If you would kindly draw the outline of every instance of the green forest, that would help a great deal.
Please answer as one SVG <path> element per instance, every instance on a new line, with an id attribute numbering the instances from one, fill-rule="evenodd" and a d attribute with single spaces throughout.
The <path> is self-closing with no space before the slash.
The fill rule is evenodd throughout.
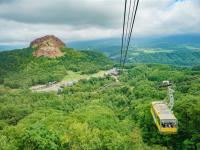
<path id="1" fill-rule="evenodd" d="M 30 48 L 26 48 L 24 49 L 11 51 L 1 52 L 0 59 L 0 83 L 12 88 L 26 88 L 32 85 L 40 84 L 44 84 L 48 82 L 59 81 L 67 74 L 67 70 L 71 70 L 75 72 L 80 72 L 83 74 L 90 74 L 95 73 L 100 70 L 103 70 L 111 68 L 113 64 L 109 59 L 102 54 L 98 52 L 92 52 L 84 51 L 80 52 L 69 48 L 63 48 L 62 51 L 68 55 L 54 59 L 43 57 L 37 58 L 32 55 L 32 52 L 36 49 Z"/>
<path id="2" fill-rule="evenodd" d="M 24 49 L 5 52 L 0 52 L 0 149 L 5 150 L 62 150 L 66 149 L 79 150 L 141 150 L 141 149 L 154 150 L 195 150 L 200 149 L 200 83 L 200 65 L 189 67 L 180 67 L 171 65 L 153 64 L 135 64 L 127 65 L 124 72 L 121 72 L 118 83 L 112 77 L 106 76 L 102 78 L 90 78 L 89 80 L 83 79 L 71 87 L 65 87 L 59 95 L 55 92 L 32 92 L 28 87 L 39 84 L 45 84 L 52 81 L 61 81 L 67 74 L 67 70 L 84 74 L 92 74 L 102 70 L 107 70 L 118 66 L 104 55 L 98 52 L 86 51 L 78 51 L 68 48 L 61 49 L 66 54 L 62 57 L 54 59 L 41 57 L 37 58 L 32 57 L 33 48 Z M 179 122 L 178 133 L 171 135 L 164 135 L 159 133 L 155 125 L 150 112 L 151 101 L 163 100 L 167 96 L 166 89 L 160 89 L 159 84 L 164 80 L 169 80 L 173 82 L 175 91 L 175 105 L 173 111 Z"/>

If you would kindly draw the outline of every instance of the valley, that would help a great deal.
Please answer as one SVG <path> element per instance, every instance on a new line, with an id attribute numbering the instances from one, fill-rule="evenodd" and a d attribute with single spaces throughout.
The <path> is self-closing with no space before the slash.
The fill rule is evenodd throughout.
<path id="1" fill-rule="evenodd" d="M 93 51 L 79 51 L 75 49 L 64 47 L 58 49 L 64 56 L 53 57 L 51 52 L 46 53 L 46 51 L 53 50 L 45 43 L 45 51 L 43 56 L 34 56 L 35 52 L 38 48 L 28 48 L 4 52 L 0 52 L 0 148 L 4 150 L 35 149 L 40 150 L 53 149 L 57 150 L 70 149 L 84 150 L 93 149 L 104 149 L 111 150 L 115 149 L 134 150 L 132 149 L 177 150 L 182 149 L 195 150 L 200 148 L 199 126 L 200 122 L 199 118 L 200 114 L 200 65 L 195 65 L 188 67 L 173 65 L 144 63 L 139 64 L 135 63 L 126 65 L 124 71 L 120 73 L 117 79 L 112 77 L 112 68 L 119 68 L 118 64 L 99 52 Z M 152 101 L 158 101 L 166 99 L 167 95 L 165 89 L 159 88 L 160 83 L 165 80 L 173 82 L 175 92 L 174 96 L 175 102 L 173 112 L 178 120 L 178 130 L 177 134 L 160 134 L 155 124 L 150 111 Z M 154 49 L 145 49 L 136 51 L 139 53 L 155 54 Z M 163 53 L 164 49 L 159 49 L 159 53 Z M 57 89 L 62 87 L 58 94 Z"/>

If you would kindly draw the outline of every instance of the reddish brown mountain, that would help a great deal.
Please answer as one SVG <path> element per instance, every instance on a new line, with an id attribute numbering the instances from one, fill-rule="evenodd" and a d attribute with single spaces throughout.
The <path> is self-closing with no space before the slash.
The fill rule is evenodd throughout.
<path id="1" fill-rule="evenodd" d="M 48 35 L 40 38 L 38 38 L 31 42 L 30 46 L 33 48 L 36 48 L 36 51 L 32 53 L 35 57 L 39 57 L 42 56 L 52 58 L 63 56 L 64 54 L 65 53 L 61 52 L 60 48 L 66 47 L 65 46 L 64 42 L 63 42 L 58 38 L 53 35 Z"/>

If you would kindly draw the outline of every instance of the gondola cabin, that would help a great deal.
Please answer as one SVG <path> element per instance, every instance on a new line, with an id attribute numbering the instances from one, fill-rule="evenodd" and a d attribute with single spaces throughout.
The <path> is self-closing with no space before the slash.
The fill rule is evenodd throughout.
<path id="1" fill-rule="evenodd" d="M 156 102 L 152 102 L 151 108 L 151 112 L 154 119 L 154 121 L 157 127 L 160 132 L 160 133 L 165 134 L 173 134 L 177 133 L 178 126 L 178 122 L 172 111 L 170 110 L 165 102 L 161 101 L 154 101 Z"/>

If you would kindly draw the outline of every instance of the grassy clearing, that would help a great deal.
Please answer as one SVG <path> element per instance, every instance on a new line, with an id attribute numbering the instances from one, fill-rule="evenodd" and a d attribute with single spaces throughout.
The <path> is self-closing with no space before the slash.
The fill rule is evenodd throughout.
<path id="1" fill-rule="evenodd" d="M 185 48 L 192 50 L 200 51 L 200 48 L 199 47 L 195 47 L 190 45 L 186 45 Z"/>
<path id="2" fill-rule="evenodd" d="M 153 53 L 172 53 L 173 51 L 174 50 L 160 49 L 145 49 L 141 48 L 134 51 L 137 53 L 150 53 L 148 54 Z"/>
<path id="3" fill-rule="evenodd" d="M 100 71 L 97 73 L 88 75 L 84 74 L 82 74 L 79 72 L 68 71 L 66 76 L 65 76 L 61 82 L 72 81 L 73 80 L 88 79 L 92 77 L 103 77 L 106 71 Z"/>
<path id="4" fill-rule="evenodd" d="M 133 49 L 130 51 L 130 55 L 135 56 L 140 55 L 142 53 L 150 54 L 159 53 L 171 53 L 175 51 L 173 50 L 164 49 L 158 48 L 160 49 L 156 48 L 154 49 L 148 48 L 135 48 L 137 49 Z"/>

